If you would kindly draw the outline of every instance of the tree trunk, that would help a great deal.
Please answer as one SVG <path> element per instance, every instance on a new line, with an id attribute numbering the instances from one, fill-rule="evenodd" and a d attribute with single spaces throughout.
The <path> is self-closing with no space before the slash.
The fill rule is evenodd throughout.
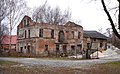
<path id="1" fill-rule="evenodd" d="M 9 18 L 10 22 L 10 32 L 9 37 L 10 41 L 9 46 L 9 52 L 11 49 L 11 43 L 12 35 L 11 37 L 12 29 L 12 22 L 11 13 L 10 15 L 10 20 Z"/>

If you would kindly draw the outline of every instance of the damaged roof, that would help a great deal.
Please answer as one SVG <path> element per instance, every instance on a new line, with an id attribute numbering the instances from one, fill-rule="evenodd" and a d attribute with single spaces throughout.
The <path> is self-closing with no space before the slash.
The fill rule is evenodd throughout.
<path id="1" fill-rule="evenodd" d="M 84 31 L 84 37 L 96 38 L 101 39 L 106 39 L 108 38 L 104 35 L 96 31 Z"/>
<path id="2" fill-rule="evenodd" d="M 82 26 L 70 21 L 69 21 L 64 25 L 67 26 L 78 26 L 84 28 Z"/>

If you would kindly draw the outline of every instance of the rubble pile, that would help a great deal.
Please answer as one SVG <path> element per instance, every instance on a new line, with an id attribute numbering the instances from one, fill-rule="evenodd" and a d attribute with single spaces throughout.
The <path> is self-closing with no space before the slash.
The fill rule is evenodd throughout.
<path id="1" fill-rule="evenodd" d="M 97 51 L 90 55 L 92 59 L 93 58 L 116 58 L 120 56 L 120 49 L 115 49 L 117 48 L 113 49 L 107 49 L 107 50 L 102 52 L 98 51 Z"/>

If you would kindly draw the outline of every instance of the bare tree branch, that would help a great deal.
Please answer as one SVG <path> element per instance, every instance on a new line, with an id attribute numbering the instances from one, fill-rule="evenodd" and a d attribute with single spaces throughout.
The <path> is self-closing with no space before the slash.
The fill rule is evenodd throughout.
<path id="1" fill-rule="evenodd" d="M 2 22 L 5 18 L 9 14 L 7 13 L 7 2 L 8 2 L 8 0 L 0 0 L 0 47 L 2 47 L 2 43 L 5 37 L 8 34 L 8 27 L 5 25 L 5 23 L 2 23 Z M 1 50 L 0 51 L 1 51 Z M 0 53 L 1 53 L 1 52 Z"/>
<path id="2" fill-rule="evenodd" d="M 37 8 L 33 11 L 33 16 L 32 14 L 33 19 L 37 22 L 44 23 L 54 24 L 59 25 L 57 24 L 62 24 L 66 23 L 70 18 L 71 20 L 71 12 L 69 10 L 65 10 L 64 12 L 61 11 L 59 7 L 51 8 L 52 7 L 48 5 L 46 1 L 45 3 Z"/>
<path id="3" fill-rule="evenodd" d="M 23 15 L 24 17 L 26 10 L 25 12 L 26 8 L 26 4 L 25 0 L 10 0 L 7 2 L 7 6 L 8 6 L 7 10 L 9 14 L 7 17 L 8 22 L 7 22 L 9 25 L 10 30 L 9 28 L 10 42 L 9 49 L 11 49 L 11 37 L 12 39 L 11 35 L 14 28 L 20 20 L 19 20 Z"/>
<path id="4" fill-rule="evenodd" d="M 104 0 L 101 0 L 101 2 L 103 6 L 104 10 L 108 17 L 109 22 L 110 21 L 113 31 L 118 38 L 120 39 L 120 35 L 117 31 L 115 27 L 115 24 L 114 24 L 112 19 L 106 7 Z M 120 0 L 118 0 L 118 1 L 119 1 Z M 118 18 L 119 18 L 119 17 L 118 16 Z M 119 20 L 118 19 L 118 21 L 119 21 Z"/>

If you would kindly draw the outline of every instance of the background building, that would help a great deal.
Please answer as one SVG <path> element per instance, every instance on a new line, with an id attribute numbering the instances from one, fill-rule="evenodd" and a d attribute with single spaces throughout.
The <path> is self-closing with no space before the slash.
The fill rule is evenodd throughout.
<path id="1" fill-rule="evenodd" d="M 108 49 L 107 48 L 107 37 L 104 35 L 96 31 L 84 31 L 84 40 L 83 38 L 84 42 L 83 44 L 85 44 L 83 46 L 85 50 L 88 49 L 90 49 L 92 53 L 98 50 L 101 51 Z"/>
<path id="2" fill-rule="evenodd" d="M 2 49 L 4 51 L 8 51 L 9 50 L 10 40 L 10 36 L 8 35 L 6 35 L 2 42 L 1 50 Z M 10 52 L 12 50 L 16 50 L 16 44 L 17 36 L 16 35 L 12 35 L 11 38 L 11 48 Z"/>

